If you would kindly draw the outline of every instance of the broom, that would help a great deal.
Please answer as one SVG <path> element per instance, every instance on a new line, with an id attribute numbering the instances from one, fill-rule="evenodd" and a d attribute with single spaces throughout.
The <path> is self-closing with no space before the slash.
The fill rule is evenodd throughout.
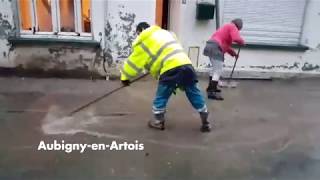
<path id="1" fill-rule="evenodd" d="M 234 65 L 229 78 L 227 81 L 219 81 L 219 86 L 225 88 L 236 88 L 238 84 L 238 82 L 234 81 L 232 81 L 233 77 L 232 79 L 234 71 L 234 70 L 236 66 L 239 56 L 241 48 L 239 48 L 237 54 Z"/>

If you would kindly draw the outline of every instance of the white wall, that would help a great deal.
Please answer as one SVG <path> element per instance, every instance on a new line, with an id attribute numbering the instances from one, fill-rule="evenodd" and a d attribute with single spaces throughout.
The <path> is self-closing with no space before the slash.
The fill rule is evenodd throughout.
<path id="1" fill-rule="evenodd" d="M 194 65 L 199 64 L 206 58 L 202 55 L 202 51 L 204 47 L 206 42 L 209 38 L 212 33 L 216 30 L 216 25 L 215 16 L 213 20 L 208 20 L 200 21 L 196 19 L 196 6 L 197 0 L 187 0 L 185 5 L 182 2 L 182 0 L 175 0 L 170 2 L 173 4 L 170 7 L 170 30 L 174 31 L 177 35 L 183 46 L 186 52 L 188 52 L 190 47 L 200 47 L 199 56 L 199 62 L 195 62 L 198 60 L 195 58 L 191 58 Z M 214 4 L 214 0 L 207 0 L 204 2 L 209 2 Z"/>
<path id="2" fill-rule="evenodd" d="M 101 42 L 101 45 L 103 49 L 105 45 L 105 36 L 104 25 L 105 25 L 102 17 L 104 17 L 106 6 L 106 1 L 94 0 L 92 2 L 92 23 L 94 40 Z"/>
<path id="3" fill-rule="evenodd" d="M 181 1 L 179 0 L 171 0 L 169 3 L 169 30 L 175 32 L 178 37 L 179 37 L 181 33 L 180 34 L 181 22 L 182 13 L 181 10 Z"/>
<path id="4" fill-rule="evenodd" d="M 301 43 L 312 48 L 314 48 L 319 47 L 320 43 L 320 1 L 318 0 L 308 0 L 307 3 L 307 10 L 305 16 L 305 20 L 303 28 L 303 32 L 302 36 Z"/>

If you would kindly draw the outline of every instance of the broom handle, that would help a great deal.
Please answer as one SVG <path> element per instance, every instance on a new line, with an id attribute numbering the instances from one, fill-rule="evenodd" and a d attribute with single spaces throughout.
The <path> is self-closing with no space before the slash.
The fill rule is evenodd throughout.
<path id="1" fill-rule="evenodd" d="M 229 80 L 231 80 L 234 72 L 234 70 L 236 66 L 239 56 L 241 48 L 239 47 L 235 61 L 232 71 L 230 75 Z"/>
<path id="2" fill-rule="evenodd" d="M 114 93 L 126 87 L 126 86 L 123 85 L 119 87 L 97 98 L 92 101 L 88 102 L 88 103 L 81 106 L 72 111 L 68 114 L 69 116 L 73 115 L 78 112 L 82 110 L 99 101 L 108 96 L 109 96 Z M 149 73 L 145 73 L 147 74 L 144 74 L 138 77 L 131 81 L 131 83 L 133 83 L 140 80 L 141 79 L 147 76 L 148 74 L 149 76 Z"/>

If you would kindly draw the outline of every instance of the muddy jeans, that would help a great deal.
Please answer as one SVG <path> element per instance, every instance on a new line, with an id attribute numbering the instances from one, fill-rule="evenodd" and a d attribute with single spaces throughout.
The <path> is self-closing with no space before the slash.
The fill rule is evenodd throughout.
<path id="1" fill-rule="evenodd" d="M 153 112 L 154 114 L 158 114 L 165 113 L 167 103 L 172 93 L 174 93 L 176 89 L 176 85 L 164 84 L 159 83 L 155 98 L 153 104 Z M 193 83 L 195 84 L 184 86 L 186 87 L 182 87 L 184 90 L 189 101 L 195 109 L 199 112 L 207 112 L 207 108 L 204 97 L 201 92 L 197 86 L 197 83 Z"/>

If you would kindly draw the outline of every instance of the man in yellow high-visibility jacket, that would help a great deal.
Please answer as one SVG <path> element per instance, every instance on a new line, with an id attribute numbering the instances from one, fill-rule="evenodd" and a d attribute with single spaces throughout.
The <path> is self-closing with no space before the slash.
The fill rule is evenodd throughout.
<path id="1" fill-rule="evenodd" d="M 197 86 L 198 81 L 193 67 L 191 62 L 173 33 L 162 29 L 157 26 L 149 26 L 147 23 L 143 22 L 138 24 L 137 31 L 138 36 L 132 44 L 133 49 L 131 54 L 125 62 L 121 70 L 121 80 L 124 85 L 129 85 L 131 80 L 145 70 L 149 71 L 154 78 L 159 80 L 158 88 L 156 94 L 153 104 L 153 110 L 154 118 L 148 122 L 149 127 L 164 130 L 165 126 L 164 125 L 165 120 L 164 116 L 167 103 L 171 94 L 175 92 L 177 88 L 184 90 L 192 106 L 199 112 L 202 123 L 200 130 L 203 132 L 209 132 L 211 129 L 208 119 L 208 112 L 204 97 Z"/>

